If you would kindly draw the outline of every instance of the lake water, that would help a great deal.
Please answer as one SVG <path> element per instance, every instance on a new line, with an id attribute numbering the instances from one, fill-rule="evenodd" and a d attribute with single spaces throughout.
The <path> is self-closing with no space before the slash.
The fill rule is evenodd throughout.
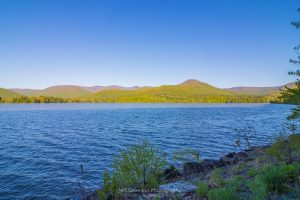
<path id="1" fill-rule="evenodd" d="M 80 178 L 80 164 L 83 164 L 85 175 L 86 187 L 92 190 L 98 187 L 101 183 L 103 170 L 110 168 L 114 157 L 119 151 L 129 145 L 136 144 L 145 140 L 169 153 L 188 147 L 197 150 L 201 153 L 202 158 L 217 158 L 226 153 L 238 150 L 234 145 L 238 132 L 234 129 L 248 129 L 256 145 L 268 143 L 272 135 L 279 132 L 292 107 L 288 105 L 253 104 L 0 104 L 0 199 L 62 199 L 76 195 L 78 190 L 77 182 Z"/>

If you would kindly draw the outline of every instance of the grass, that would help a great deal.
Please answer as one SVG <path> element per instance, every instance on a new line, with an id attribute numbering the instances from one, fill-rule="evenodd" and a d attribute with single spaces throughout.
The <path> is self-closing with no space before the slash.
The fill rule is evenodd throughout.
<path id="1" fill-rule="evenodd" d="M 251 192 L 251 200 L 262 200 L 266 198 L 267 194 L 267 188 L 266 184 L 257 177 L 255 177 L 255 179 L 249 182 L 248 185 L 249 188 Z"/>
<path id="2" fill-rule="evenodd" d="M 226 184 L 227 183 L 225 179 L 222 178 L 221 173 L 222 175 L 222 170 L 220 169 L 215 169 L 211 174 L 211 178 L 213 182 L 217 184 L 218 187 L 224 187 Z"/>
<path id="3" fill-rule="evenodd" d="M 247 176 L 254 177 L 257 175 L 258 171 L 257 169 L 253 167 L 254 168 L 250 168 L 247 173 L 249 175 Z"/>
<path id="4" fill-rule="evenodd" d="M 227 181 L 221 178 L 217 178 L 220 180 L 223 180 L 222 183 L 219 188 L 215 188 L 208 191 L 208 199 L 211 200 L 239 200 L 240 198 L 238 194 L 238 192 L 242 186 L 244 182 L 244 181 L 243 177 L 239 176 L 234 176 L 233 178 Z M 215 170 L 214 174 L 215 172 L 219 177 L 220 172 Z"/>
<path id="5" fill-rule="evenodd" d="M 211 200 L 238 200 L 240 199 L 235 190 L 230 188 L 217 188 L 215 189 L 211 189 L 208 193 L 208 199 Z"/>
<path id="6" fill-rule="evenodd" d="M 208 188 L 208 184 L 204 182 L 199 182 L 197 186 L 197 188 L 196 192 L 197 196 L 202 198 L 207 196 Z"/>
<path id="7" fill-rule="evenodd" d="M 287 138 L 281 137 L 279 137 L 275 143 L 270 147 L 267 150 L 268 153 L 276 158 L 281 161 L 287 160 L 291 158 L 297 154 L 299 155 L 300 151 L 300 134 L 291 134 L 293 135 L 289 135 Z"/>
<path id="8" fill-rule="evenodd" d="M 288 142 L 289 141 L 292 147 L 292 151 L 293 149 L 296 153 L 300 153 L 300 134 L 292 134 L 294 135 L 290 135 L 288 138 Z"/>
<path id="9" fill-rule="evenodd" d="M 292 184 L 296 182 L 298 178 L 298 169 L 296 165 L 282 165 L 278 166 L 275 166 L 267 167 L 261 170 L 257 176 L 266 186 L 268 191 L 273 192 L 275 192 L 281 194 L 288 192 L 289 190 L 288 184 Z"/>

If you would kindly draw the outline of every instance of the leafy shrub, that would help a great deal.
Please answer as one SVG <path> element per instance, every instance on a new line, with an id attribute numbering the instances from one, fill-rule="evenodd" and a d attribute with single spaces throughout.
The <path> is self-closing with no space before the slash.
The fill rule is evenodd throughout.
<path id="1" fill-rule="evenodd" d="M 118 186 L 122 188 L 130 187 L 135 188 L 153 188 L 158 187 L 159 183 L 159 179 L 166 161 L 166 156 L 156 149 L 148 144 L 147 142 L 142 143 L 142 144 L 127 148 L 127 150 L 121 153 L 120 157 L 117 158 L 114 163 L 114 176 L 118 183 Z"/>
<path id="2" fill-rule="evenodd" d="M 112 188 L 111 180 L 110 175 L 108 171 L 104 171 L 103 176 L 103 190 L 106 192 L 110 192 Z"/>
<path id="3" fill-rule="evenodd" d="M 100 199 L 101 200 L 109 199 L 108 198 L 109 193 L 111 193 L 112 189 L 112 187 L 111 180 L 109 172 L 105 171 L 104 170 L 103 177 L 103 183 L 102 190 L 100 190 L 97 192 L 98 196 Z"/>
<path id="4" fill-rule="evenodd" d="M 252 194 L 251 199 L 252 200 L 260 200 L 265 199 L 265 198 L 267 195 L 267 187 L 264 182 L 261 181 L 258 176 L 256 177 L 255 178 L 255 179 L 249 182 L 248 186 Z"/>
<path id="5" fill-rule="evenodd" d="M 197 186 L 197 188 L 196 192 L 199 197 L 203 197 L 202 198 L 207 196 L 208 188 L 208 184 L 204 182 L 199 182 Z"/>
<path id="6" fill-rule="evenodd" d="M 263 169 L 262 169 L 258 176 L 261 180 L 262 181 L 266 184 L 268 191 L 283 193 L 287 192 L 288 190 L 287 184 L 291 183 L 295 183 L 297 179 L 297 168 L 293 165 L 283 165 L 279 166 L 267 167 Z"/>
<path id="7" fill-rule="evenodd" d="M 211 200 L 239 200 L 239 198 L 235 190 L 234 189 L 225 187 L 226 188 L 221 188 L 211 189 L 208 193 L 208 199 Z"/>
<path id="8" fill-rule="evenodd" d="M 298 169 L 296 163 L 295 165 L 291 164 L 289 165 L 284 165 L 280 167 L 280 171 L 281 169 L 286 176 L 286 179 L 287 183 L 295 183 L 298 179 L 297 174 L 298 176 Z"/>
<path id="9" fill-rule="evenodd" d="M 103 182 L 102 189 L 97 192 L 98 196 L 101 199 L 99 200 L 104 200 L 108 199 L 109 196 L 114 197 L 118 197 L 119 193 L 118 188 L 118 184 L 117 180 L 115 176 L 111 177 L 108 171 L 104 171 L 103 176 Z"/>
<path id="10" fill-rule="evenodd" d="M 107 194 L 103 191 L 105 190 L 98 190 L 97 193 L 99 199 L 102 200 L 107 200 L 108 198 Z"/>

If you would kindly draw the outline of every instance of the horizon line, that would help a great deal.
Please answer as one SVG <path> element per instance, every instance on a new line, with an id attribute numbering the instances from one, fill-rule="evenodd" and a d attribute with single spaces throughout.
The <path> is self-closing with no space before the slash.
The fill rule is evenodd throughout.
<path id="1" fill-rule="evenodd" d="M 201 81 L 197 79 L 187 79 L 187 80 L 174 84 L 169 84 L 151 85 L 146 85 L 138 86 L 140 85 L 127 86 L 115 84 L 107 85 L 90 85 L 72 84 L 55 84 L 45 87 L 41 88 L 17 87 L 7 87 L 5 88 L 0 86 L 0 88 L 8 89 L 10 90 L 14 89 L 31 90 L 44 90 L 52 87 L 61 86 L 66 86 L 85 87 L 89 87 L 87 88 L 96 87 L 120 87 L 129 88 L 140 87 L 138 88 L 147 87 L 158 87 L 166 85 L 178 85 L 183 83 L 187 81 L 197 81 L 206 84 L 210 85 L 217 88 L 224 89 L 237 88 L 241 87 L 258 88 L 277 87 L 283 86 L 294 82 L 289 82 L 276 85 L 256 86 L 258 85 L 252 86 L 254 85 L 240 85 L 228 87 L 219 87 L 206 82 Z"/>

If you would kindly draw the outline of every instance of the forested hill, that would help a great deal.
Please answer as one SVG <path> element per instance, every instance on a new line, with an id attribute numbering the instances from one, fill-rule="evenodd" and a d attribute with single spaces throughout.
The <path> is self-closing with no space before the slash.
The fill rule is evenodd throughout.
<path id="1" fill-rule="evenodd" d="M 176 85 L 164 85 L 157 87 L 138 87 L 104 86 L 82 87 L 84 86 L 67 85 L 55 86 L 47 88 L 43 90 L 19 89 L 1 89 L 0 92 L 1 102 L 37 103 L 43 103 L 60 102 L 64 103 L 71 102 L 139 102 L 160 103 L 158 102 L 182 103 L 265 103 L 277 97 L 282 86 L 265 88 L 253 88 L 247 87 L 241 88 L 221 89 L 200 81 L 191 79 Z"/>
<path id="2" fill-rule="evenodd" d="M 1 88 L 0 89 L 0 97 L 3 98 L 12 98 L 16 97 L 21 96 L 21 95 L 17 93 L 7 89 Z"/>

